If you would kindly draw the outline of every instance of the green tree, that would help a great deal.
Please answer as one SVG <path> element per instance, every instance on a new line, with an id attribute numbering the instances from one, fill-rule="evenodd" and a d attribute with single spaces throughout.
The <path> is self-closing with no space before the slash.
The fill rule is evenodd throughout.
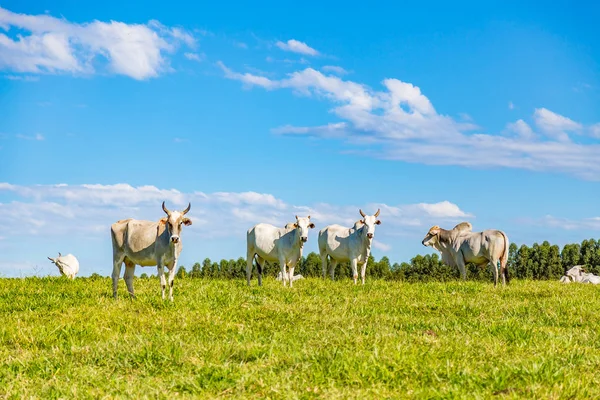
<path id="1" fill-rule="evenodd" d="M 179 279 L 185 278 L 187 275 L 187 273 L 185 268 L 182 264 L 177 271 L 176 276 Z"/>

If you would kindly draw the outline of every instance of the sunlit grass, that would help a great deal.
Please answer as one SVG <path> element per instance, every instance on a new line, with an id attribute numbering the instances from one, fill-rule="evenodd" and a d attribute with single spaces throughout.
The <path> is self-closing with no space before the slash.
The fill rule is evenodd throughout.
<path id="1" fill-rule="evenodd" d="M 594 398 L 600 396 L 599 288 L 589 285 L 562 285 L 556 282 L 514 281 L 505 289 L 481 282 L 415 283 L 368 281 L 366 286 L 355 286 L 348 280 L 333 282 L 314 279 L 298 280 L 292 290 L 269 278 L 263 287 L 247 287 L 244 281 L 181 279 L 175 281 L 175 303 L 161 300 L 158 279 L 135 279 L 136 301 L 127 299 L 124 282 L 120 281 L 120 300 L 112 300 L 110 279 L 29 278 L 0 280 L 0 396 L 12 398 L 104 397 L 165 398 L 177 395 L 189 397 L 320 398 L 487 398 L 495 396 L 521 398 Z"/>

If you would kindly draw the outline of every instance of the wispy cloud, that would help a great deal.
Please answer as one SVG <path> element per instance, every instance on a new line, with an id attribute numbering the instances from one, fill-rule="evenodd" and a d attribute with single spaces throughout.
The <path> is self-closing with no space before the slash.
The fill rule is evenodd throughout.
<path id="1" fill-rule="evenodd" d="M 553 216 L 551 215 L 547 215 L 537 219 L 522 219 L 521 222 L 525 222 L 529 224 L 546 227 L 554 229 L 567 230 L 589 230 L 600 231 L 600 217 L 595 217 L 579 219 L 573 219 Z"/>
<path id="2" fill-rule="evenodd" d="M 334 73 L 341 76 L 349 73 L 348 71 L 341 67 L 340 66 L 326 65 L 321 68 L 322 71 Z"/>
<path id="3" fill-rule="evenodd" d="M 189 60 L 197 61 L 198 62 L 202 62 L 205 58 L 205 54 L 201 53 L 203 54 L 187 52 L 185 54 L 184 52 L 184 57 Z"/>
<path id="4" fill-rule="evenodd" d="M 29 140 L 38 141 L 42 141 L 45 139 L 44 136 L 38 133 L 37 134 L 30 136 L 21 134 L 17 134 L 16 136 L 18 139 Z"/>
<path id="5" fill-rule="evenodd" d="M 550 137 L 560 141 L 568 141 L 570 140 L 568 132 L 578 132 L 582 130 L 582 125 L 568 118 L 544 108 L 535 109 L 534 118 L 536 124 L 541 131 Z"/>
<path id="6" fill-rule="evenodd" d="M 516 107 L 515 106 L 513 102 L 511 101 L 509 101 L 508 106 L 509 109 L 512 110 Z"/>
<path id="7" fill-rule="evenodd" d="M 334 105 L 331 111 L 339 121 L 315 127 L 297 127 L 288 125 L 274 129 L 274 133 L 336 138 L 358 147 L 353 151 L 358 154 L 392 160 L 433 165 L 455 165 L 474 168 L 511 168 L 568 173 L 585 179 L 600 180 L 600 164 L 596 161 L 600 156 L 600 144 L 576 143 L 570 140 L 570 133 L 580 133 L 586 129 L 582 124 L 544 108 L 536 109 L 532 118 L 539 131 L 539 136 L 523 119 L 508 125 L 505 134 L 480 133 L 481 128 L 469 121 L 457 121 L 449 116 L 438 113 L 430 101 L 417 86 L 392 78 L 381 81 L 385 90 L 377 91 L 368 86 L 309 68 L 291 73 L 282 79 L 273 79 L 248 73 L 240 74 L 220 63 L 226 78 L 242 81 L 248 87 L 259 86 L 267 90 L 290 89 L 296 94 L 325 100 Z M 588 128 L 593 137 L 598 129 L 595 124 Z"/>
<path id="8" fill-rule="evenodd" d="M 106 22 L 96 21 L 80 24 L 46 15 L 31 15 L 15 13 L 0 7 L 0 28 L 8 32 L 12 26 L 29 34 L 10 37 L 0 32 L 0 69 L 23 73 L 52 73 L 93 74 L 100 60 L 107 60 L 107 71 L 141 80 L 155 77 L 169 69 L 166 53 L 173 53 L 181 42 L 189 47 L 195 47 L 195 38 L 183 29 L 166 27 L 157 21 L 151 21 L 147 24 L 130 24 L 114 21 Z"/>
<path id="9" fill-rule="evenodd" d="M 164 201 L 170 209 L 183 209 L 190 201 L 192 205 L 190 216 L 194 223 L 189 229 L 198 237 L 243 237 L 247 229 L 258 222 L 268 222 L 280 227 L 293 220 L 294 215 L 309 215 L 321 228 L 334 222 L 350 226 L 360 218 L 359 208 L 370 214 L 381 208 L 382 232 L 392 232 L 400 227 L 415 231 L 418 237 L 427 225 L 445 221 L 449 224 L 473 216 L 463 211 L 455 204 L 449 202 L 390 205 L 379 203 L 343 206 L 333 204 L 293 205 L 270 194 L 251 192 L 217 192 L 213 193 L 193 192 L 186 193 L 175 189 L 162 189 L 152 186 L 133 187 L 127 184 L 103 185 L 96 184 L 72 185 L 65 184 L 24 186 L 0 182 L 0 192 L 13 196 L 14 200 L 0 205 L 0 223 L 15 236 L 30 235 L 70 235 L 77 232 L 90 236 L 106 235 L 110 225 L 117 220 L 129 217 L 153 220 L 163 217 L 160 204 Z"/>
<path id="10" fill-rule="evenodd" d="M 276 46 L 282 50 L 296 53 L 310 56 L 314 56 L 319 55 L 319 52 L 305 43 L 294 39 L 291 39 L 286 42 L 278 41 L 276 42 Z"/>
<path id="11" fill-rule="evenodd" d="M 18 81 L 31 82 L 35 82 L 39 81 L 39 77 L 38 76 L 24 75 L 5 75 L 4 78 L 9 80 Z"/>

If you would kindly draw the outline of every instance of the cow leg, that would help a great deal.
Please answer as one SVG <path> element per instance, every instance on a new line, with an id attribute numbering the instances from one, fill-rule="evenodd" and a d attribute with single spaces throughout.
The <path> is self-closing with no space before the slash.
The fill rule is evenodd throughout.
<path id="1" fill-rule="evenodd" d="M 332 259 L 331 258 L 329 267 L 329 271 L 331 278 L 331 280 L 335 280 L 334 279 L 335 268 L 336 268 L 338 263 L 336 260 Z"/>
<path id="2" fill-rule="evenodd" d="M 248 251 L 247 254 L 247 265 L 246 269 L 247 285 L 250 286 L 250 282 L 251 278 L 253 265 L 254 254 L 253 250 L 252 252 Z"/>
<path id="3" fill-rule="evenodd" d="M 282 276 L 283 285 L 284 287 L 287 286 L 287 279 L 288 281 L 287 272 L 287 267 L 284 259 L 280 259 L 281 272 Z"/>
<path id="4" fill-rule="evenodd" d="M 353 277 L 354 283 L 356 286 L 358 277 L 357 266 L 357 259 L 355 258 L 354 257 L 351 261 L 351 266 Z"/>
<path id="5" fill-rule="evenodd" d="M 257 256 L 256 262 L 257 264 L 257 269 L 258 285 L 261 286 L 262 286 L 262 276 L 263 268 L 265 264 L 265 260 L 260 257 Z"/>
<path id="6" fill-rule="evenodd" d="M 491 260 L 490 261 L 490 266 L 491 264 L 494 280 L 494 284 L 495 288 L 497 286 L 498 278 L 498 260 L 493 259 Z"/>
<path id="7" fill-rule="evenodd" d="M 166 280 L 164 272 L 164 267 L 159 260 L 158 262 L 157 260 L 157 275 L 159 276 L 161 284 L 162 297 L 163 301 L 165 298 Z"/>
<path id="8" fill-rule="evenodd" d="M 321 254 L 322 268 L 322 276 L 324 280 L 326 276 L 327 265 L 328 263 L 328 257 L 326 253 L 325 254 Z"/>
<path id="9" fill-rule="evenodd" d="M 134 291 L 133 286 L 133 281 L 135 269 L 135 263 L 128 259 L 126 259 L 125 262 L 126 270 L 125 268 L 124 278 L 127 288 L 131 298 L 135 299 Z"/>
<path id="10" fill-rule="evenodd" d="M 169 277 L 168 281 L 169 285 L 169 298 L 172 303 L 173 301 L 173 290 L 175 274 L 175 269 L 176 261 L 170 263 L 167 267 L 169 271 Z"/>
<path id="11" fill-rule="evenodd" d="M 115 256 L 113 259 L 113 271 L 112 275 L 113 287 L 113 295 L 114 299 L 117 299 L 117 293 L 118 283 L 120 276 L 121 269 L 123 262 L 123 258 L 121 257 Z"/>
<path id="12" fill-rule="evenodd" d="M 459 253 L 456 258 L 456 263 L 459 269 L 460 274 L 462 279 L 466 281 L 466 268 L 464 260 L 461 253 Z"/>
<path id="13" fill-rule="evenodd" d="M 364 286 L 365 282 L 366 272 L 367 262 L 365 261 L 361 266 L 361 275 L 362 283 Z"/>
<path id="14" fill-rule="evenodd" d="M 295 264 L 291 264 L 289 267 L 289 281 L 290 289 L 293 285 L 292 286 L 293 281 L 295 267 Z"/>

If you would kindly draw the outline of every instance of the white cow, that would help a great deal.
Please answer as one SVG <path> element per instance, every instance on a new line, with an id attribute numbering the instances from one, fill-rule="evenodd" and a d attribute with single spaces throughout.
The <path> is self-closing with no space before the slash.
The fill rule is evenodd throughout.
<path id="1" fill-rule="evenodd" d="M 498 284 L 498 263 L 500 263 L 500 271 L 504 286 L 509 281 L 507 263 L 509 248 L 508 236 L 501 230 L 486 230 L 482 232 L 472 232 L 472 224 L 463 221 L 451 230 L 446 230 L 436 225 L 430 228 L 422 243 L 439 251 L 442 255 L 442 261 L 452 267 L 458 267 L 463 280 L 466 280 L 466 263 L 473 263 L 480 267 L 491 266 L 494 277 L 494 286 Z"/>
<path id="2" fill-rule="evenodd" d="M 365 278 L 367 262 L 370 255 L 372 242 L 375 231 L 375 226 L 382 222 L 376 218 L 380 215 L 380 209 L 372 216 L 367 216 L 360 209 L 359 211 L 363 219 L 356 222 L 352 228 L 344 227 L 336 224 L 330 225 L 322 229 L 319 233 L 318 240 L 319 250 L 322 262 L 323 277 L 325 277 L 329 258 L 331 262 L 329 266 L 329 270 L 332 281 L 334 278 L 335 268 L 339 262 L 345 262 L 350 261 L 355 285 L 358 278 L 357 266 L 361 265 L 361 272 L 362 284 L 365 285 Z"/>
<path id="3" fill-rule="evenodd" d="M 113 250 L 113 296 L 117 299 L 117 289 L 121 268 L 124 261 L 126 268 L 124 278 L 128 290 L 132 298 L 134 297 L 133 280 L 136 264 L 142 266 L 157 266 L 158 275 L 161 281 L 162 298 L 165 298 L 166 279 L 164 273 L 164 265 L 169 269 L 169 298 L 173 302 L 173 285 L 175 274 L 175 269 L 182 247 L 180 236 L 183 225 L 189 226 L 193 222 L 184 215 L 190 210 L 191 204 L 181 212 L 168 210 L 163 202 L 161 207 L 168 216 L 156 222 L 131 219 L 121 220 L 111 225 L 111 234 Z"/>
<path id="4" fill-rule="evenodd" d="M 586 273 L 583 265 L 577 265 L 568 270 L 565 275 L 561 277 L 560 282 L 565 283 L 577 282 L 582 283 L 600 284 L 600 276 L 595 275 L 591 273 Z"/>
<path id="5" fill-rule="evenodd" d="M 61 275 L 66 276 L 70 279 L 74 279 L 76 274 L 79 272 L 79 263 L 77 259 L 74 255 L 70 254 L 64 255 L 63 257 L 59 251 L 59 257 L 55 258 L 48 257 L 49 260 L 57 266 Z"/>
<path id="6" fill-rule="evenodd" d="M 293 283 L 294 268 L 302 256 L 303 244 L 307 242 L 308 238 L 308 230 L 316 227 L 310 220 L 310 216 L 300 218 L 296 215 L 296 221 L 293 226 L 281 228 L 276 227 L 270 224 L 260 223 L 248 230 L 247 235 L 247 283 L 250 285 L 254 257 L 256 256 L 258 276 L 258 284 L 262 287 L 262 269 L 265 261 L 275 262 L 279 262 L 283 279 L 283 285 L 286 287 L 288 280 L 291 288 Z M 286 270 L 286 266 L 289 266 L 289 275 Z"/>

